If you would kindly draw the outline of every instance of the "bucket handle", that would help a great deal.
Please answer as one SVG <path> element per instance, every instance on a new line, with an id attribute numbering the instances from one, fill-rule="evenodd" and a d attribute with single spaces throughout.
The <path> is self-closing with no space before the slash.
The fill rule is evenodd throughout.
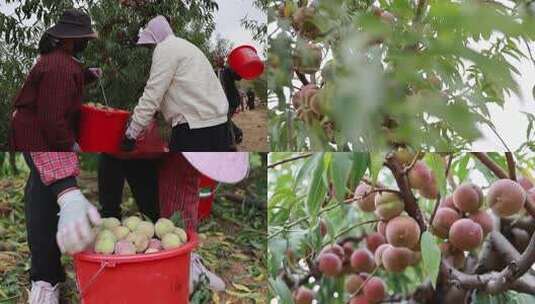
<path id="1" fill-rule="evenodd" d="M 82 298 L 84 297 L 87 291 L 93 284 L 96 280 L 97 278 L 106 268 L 111 267 L 115 267 L 116 265 L 116 263 L 112 261 L 109 261 L 105 260 L 101 262 L 101 265 L 99 269 L 91 278 L 85 287 L 80 291 L 81 297 Z"/>
<path id="2" fill-rule="evenodd" d="M 110 107 L 109 106 L 109 105 L 105 91 L 100 77 L 99 76 L 98 81 L 99 84 L 106 106 Z"/>

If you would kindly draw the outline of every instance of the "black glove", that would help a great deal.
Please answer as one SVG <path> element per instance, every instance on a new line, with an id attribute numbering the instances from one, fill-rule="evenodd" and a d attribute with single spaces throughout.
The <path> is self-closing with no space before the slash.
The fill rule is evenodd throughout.
<path id="1" fill-rule="evenodd" d="M 132 139 L 125 135 L 124 136 L 120 145 L 120 150 L 124 152 L 131 152 L 135 150 L 136 146 L 136 139 Z"/>

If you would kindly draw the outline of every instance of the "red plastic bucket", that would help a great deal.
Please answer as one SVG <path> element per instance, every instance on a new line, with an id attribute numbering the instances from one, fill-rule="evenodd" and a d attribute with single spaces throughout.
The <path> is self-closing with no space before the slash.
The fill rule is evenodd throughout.
<path id="1" fill-rule="evenodd" d="M 88 105 L 82 105 L 79 128 L 79 144 L 83 152 L 120 152 L 119 146 L 125 131 L 125 127 L 131 113 L 126 111 L 114 109 L 101 109 Z"/>
<path id="2" fill-rule="evenodd" d="M 213 203 L 215 198 L 215 194 L 217 186 L 217 182 L 203 175 L 200 178 L 199 189 L 200 187 L 200 199 L 198 209 L 198 219 L 201 220 L 205 219 L 210 216 L 212 208 Z"/>
<path id="3" fill-rule="evenodd" d="M 228 61 L 231 68 L 243 78 L 248 80 L 252 80 L 258 77 L 263 73 L 264 69 L 264 64 L 260 58 L 255 48 L 251 46 L 247 45 L 243 45 L 238 47 L 231 51 L 228 57 Z"/>
<path id="4" fill-rule="evenodd" d="M 87 252 L 74 255 L 74 263 L 76 275 L 76 280 L 82 304 L 140 304 L 153 303 L 166 304 L 189 303 L 189 287 L 190 259 L 191 253 L 197 245 L 198 239 L 195 233 L 189 232 L 189 242 L 178 248 L 171 250 L 166 250 L 156 253 L 125 256 L 101 255 Z"/>

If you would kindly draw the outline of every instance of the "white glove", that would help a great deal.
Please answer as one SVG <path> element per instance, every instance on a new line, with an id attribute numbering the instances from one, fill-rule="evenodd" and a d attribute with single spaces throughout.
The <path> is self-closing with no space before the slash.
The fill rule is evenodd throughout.
<path id="1" fill-rule="evenodd" d="M 65 192 L 58 197 L 58 203 L 60 207 L 58 227 L 58 231 L 56 236 L 58 245 L 62 253 L 74 254 L 83 250 L 93 242 L 95 236 L 93 231 L 91 225 L 100 225 L 101 218 L 97 210 L 85 197 L 80 190 L 76 189 Z"/>
<path id="2" fill-rule="evenodd" d="M 80 153 L 81 152 L 81 148 L 77 142 L 75 142 L 72 147 L 72 152 Z"/>
<path id="3" fill-rule="evenodd" d="M 128 139 L 136 140 L 144 130 L 144 128 L 133 120 L 131 119 L 129 123 L 128 127 L 125 133 L 126 137 L 130 138 Z"/>
<path id="4" fill-rule="evenodd" d="M 97 78 L 97 79 L 102 77 L 103 76 L 103 72 L 101 68 L 88 68 L 89 72 L 93 75 L 93 77 Z"/>

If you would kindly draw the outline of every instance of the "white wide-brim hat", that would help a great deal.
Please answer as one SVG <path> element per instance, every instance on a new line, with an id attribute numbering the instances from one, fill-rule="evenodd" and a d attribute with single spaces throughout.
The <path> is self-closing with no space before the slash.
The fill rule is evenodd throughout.
<path id="1" fill-rule="evenodd" d="M 189 161 L 191 165 L 201 173 L 216 181 L 226 183 L 237 183 L 246 178 L 249 170 L 249 152 L 183 152 L 184 157 Z"/>

